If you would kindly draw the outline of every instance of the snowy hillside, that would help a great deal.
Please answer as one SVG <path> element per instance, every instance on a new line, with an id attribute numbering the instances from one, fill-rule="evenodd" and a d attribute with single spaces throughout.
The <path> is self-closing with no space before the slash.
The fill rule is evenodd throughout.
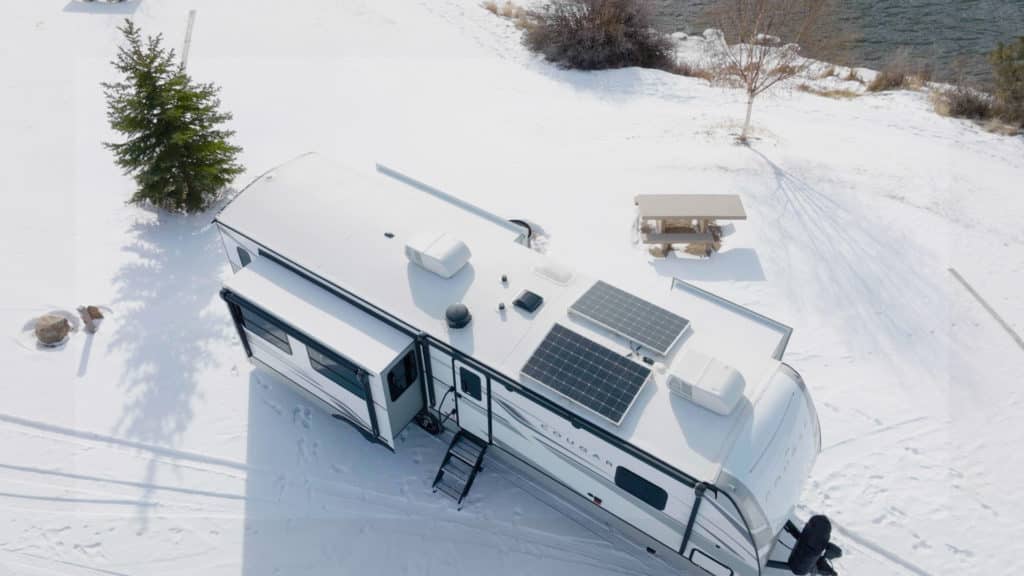
<path id="1" fill-rule="evenodd" d="M 170 46 L 182 47 L 189 10 L 196 9 L 188 65 L 195 79 L 220 83 L 248 172 L 238 183 L 310 149 L 358 166 L 380 161 L 509 217 L 540 223 L 552 257 L 623 284 L 665 287 L 677 276 L 795 327 L 786 358 L 808 381 L 822 420 L 824 447 L 798 513 L 826 512 L 838 524 L 835 539 L 848 553 L 837 565 L 846 574 L 1012 574 L 1024 570 L 1023 426 L 1024 335 L 1024 195 L 1024 139 L 992 135 L 968 123 L 936 116 L 924 93 L 886 93 L 839 101 L 796 92 L 766 97 L 753 111 L 757 140 L 750 149 L 732 144 L 743 106 L 741 94 L 691 79 L 637 68 L 587 74 L 558 70 L 524 52 L 514 28 L 469 0 L 338 0 L 326 2 L 144 0 L 109 6 L 69 0 L 8 1 L 0 27 L 0 186 L 6 205 L 0 216 L 4 279 L 0 294 L 0 359 L 6 367 L 0 389 L 0 574 L 134 575 L 205 574 L 668 574 L 661 564 L 630 551 L 613 535 L 499 469 L 482 474 L 462 512 L 429 490 L 445 445 L 410 426 L 396 455 L 375 446 L 247 363 L 217 290 L 229 270 L 209 214 L 178 218 L 124 205 L 133 183 L 120 174 L 101 142 L 112 139 L 99 82 L 111 79 L 120 21 L 130 15 L 145 33 L 163 33 Z M 741 193 L 749 215 L 711 260 L 653 260 L 632 242 L 633 194 L 694 191 Z M 26 323 L 42 312 L 90 303 L 109 306 L 110 316 L 95 337 L 79 333 L 60 351 L 39 351 L 23 336 Z"/>

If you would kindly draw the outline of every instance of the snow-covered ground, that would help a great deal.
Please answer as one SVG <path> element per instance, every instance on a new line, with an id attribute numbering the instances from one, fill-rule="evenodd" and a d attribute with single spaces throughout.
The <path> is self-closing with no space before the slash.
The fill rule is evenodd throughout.
<path id="1" fill-rule="evenodd" d="M 662 574 L 668 571 L 510 475 L 486 470 L 461 513 L 428 487 L 445 445 L 411 426 L 396 455 L 373 446 L 247 363 L 216 290 L 228 270 L 209 214 L 179 218 L 124 205 L 133 183 L 119 173 L 101 142 L 111 138 L 99 83 L 110 78 L 119 22 L 126 15 L 176 48 L 183 45 L 189 10 L 196 9 L 188 67 L 198 80 L 219 82 L 249 171 L 237 184 L 301 152 L 315 150 L 357 165 L 379 160 L 510 217 L 528 218 L 544 227 L 552 256 L 622 284 L 669 286 L 670 276 L 683 278 L 795 326 L 787 360 L 805 375 L 820 410 L 825 444 L 799 512 L 823 511 L 832 516 L 848 556 L 838 563 L 847 574 L 1005 574 L 1024 570 L 1023 347 L 1012 335 L 1024 333 L 1024 196 L 1024 142 L 933 114 L 925 94 L 888 92 L 843 102 L 796 92 L 767 97 L 754 108 L 758 139 L 750 149 L 731 143 L 742 109 L 742 95 L 695 80 L 639 69 L 589 73 L 561 71 L 535 59 L 520 48 L 516 31 L 471 0 L 339 0 L 332 2 L 153 0 L 108 6 L 65 0 L 6 2 L 0 25 L 0 169 L 2 265 L 0 361 L 0 574 Z M 741 192 L 750 215 L 712 260 L 653 260 L 631 243 L 632 196 L 638 192 Z M 22 328 L 38 312 L 85 303 L 107 304 L 113 311 L 96 336 L 77 335 L 59 352 L 26 347 Z M 1006 324 L 1002 325 L 952 273 L 952 268 Z"/>

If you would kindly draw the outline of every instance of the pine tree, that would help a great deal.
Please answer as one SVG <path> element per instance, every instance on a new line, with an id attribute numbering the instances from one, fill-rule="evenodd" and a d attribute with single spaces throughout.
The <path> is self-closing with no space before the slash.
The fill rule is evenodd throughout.
<path id="1" fill-rule="evenodd" d="M 122 81 L 103 84 L 111 127 L 126 138 L 123 142 L 103 144 L 115 154 L 117 165 L 133 177 L 138 187 L 129 202 L 150 204 L 171 211 L 197 212 L 207 207 L 243 168 L 235 161 L 242 148 L 229 143 L 235 132 L 220 127 L 233 116 L 220 110 L 219 88 L 212 84 L 194 83 L 176 58 L 174 51 L 163 48 L 161 36 L 142 38 L 140 31 L 130 19 L 120 29 L 125 41 L 112 64 L 123 76 Z"/>
<path id="2" fill-rule="evenodd" d="M 995 76 L 995 93 L 998 111 L 1005 120 L 1024 126 L 1024 37 L 1019 37 L 1016 42 L 1006 45 L 1000 43 L 995 51 L 990 54 L 990 58 Z"/>

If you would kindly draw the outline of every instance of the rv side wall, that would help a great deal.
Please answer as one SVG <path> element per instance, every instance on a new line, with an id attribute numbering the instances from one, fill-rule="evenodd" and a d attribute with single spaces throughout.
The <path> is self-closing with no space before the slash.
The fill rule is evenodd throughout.
<path id="1" fill-rule="evenodd" d="M 491 385 L 492 406 L 491 417 L 494 444 L 543 475 L 547 479 L 584 498 L 591 506 L 620 523 L 630 526 L 640 537 L 635 540 L 647 547 L 656 542 L 659 550 L 670 549 L 678 556 L 695 496 L 694 489 L 669 477 L 610 444 L 554 415 L 497 382 Z M 730 503 L 709 489 L 697 517 L 683 558 L 710 561 L 703 557 L 708 556 L 737 575 L 758 574 L 749 538 Z M 431 346 L 432 375 L 436 402 L 445 401 L 442 406 L 431 406 L 442 417 L 454 407 L 453 394 L 445 395 L 454 382 L 452 356 Z M 629 477 L 638 495 L 633 495 L 617 485 L 616 478 L 624 484 Z"/>

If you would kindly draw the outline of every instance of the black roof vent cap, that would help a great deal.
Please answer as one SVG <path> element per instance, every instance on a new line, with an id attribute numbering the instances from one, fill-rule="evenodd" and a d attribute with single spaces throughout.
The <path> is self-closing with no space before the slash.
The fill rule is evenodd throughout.
<path id="1" fill-rule="evenodd" d="M 472 317 L 468 307 L 461 303 L 456 303 L 447 307 L 445 314 L 447 324 L 449 328 L 456 329 L 461 329 L 468 325 L 471 321 Z"/>

